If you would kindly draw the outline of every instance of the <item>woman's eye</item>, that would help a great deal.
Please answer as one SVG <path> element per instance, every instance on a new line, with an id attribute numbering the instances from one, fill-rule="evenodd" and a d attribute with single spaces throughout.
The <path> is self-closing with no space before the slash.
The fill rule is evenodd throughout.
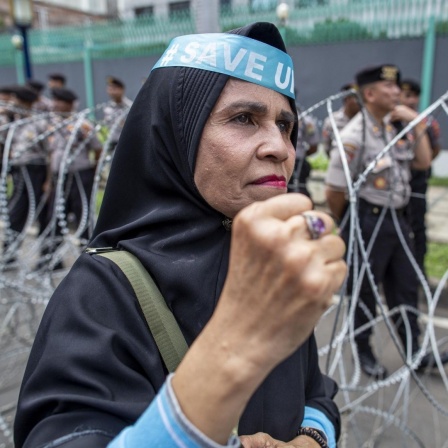
<path id="1" fill-rule="evenodd" d="M 292 129 L 293 124 L 291 122 L 287 121 L 281 121 L 277 123 L 277 125 L 282 133 L 289 133 Z"/>
<path id="2" fill-rule="evenodd" d="M 248 114 L 240 114 L 233 119 L 238 123 L 242 124 L 246 124 L 250 123 L 250 118 Z"/>

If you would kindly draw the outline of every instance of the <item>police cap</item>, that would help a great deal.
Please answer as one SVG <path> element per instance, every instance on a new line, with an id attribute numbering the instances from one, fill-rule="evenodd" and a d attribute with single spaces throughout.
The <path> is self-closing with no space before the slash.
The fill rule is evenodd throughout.
<path id="1" fill-rule="evenodd" d="M 26 84 L 26 85 L 34 90 L 38 93 L 42 92 L 45 86 L 43 83 L 37 80 L 28 80 Z"/>
<path id="2" fill-rule="evenodd" d="M 15 87 L 7 85 L 9 86 L 0 86 L 0 94 L 12 94 Z"/>
<path id="3" fill-rule="evenodd" d="M 108 76 L 106 80 L 108 86 L 109 85 L 117 87 L 124 88 L 125 88 L 125 84 L 121 80 L 117 78 L 112 76 Z"/>
<path id="4" fill-rule="evenodd" d="M 400 71 L 398 67 L 392 64 L 385 64 L 380 66 L 370 67 L 362 70 L 357 73 L 355 77 L 357 83 L 359 87 L 368 84 L 381 81 L 390 81 L 394 82 L 398 85 L 400 85 Z"/>
<path id="5" fill-rule="evenodd" d="M 37 101 L 38 97 L 38 95 L 36 91 L 29 87 L 25 86 L 14 86 L 12 87 L 11 88 L 11 93 L 16 96 L 16 98 L 24 102 L 31 103 Z"/>
<path id="6" fill-rule="evenodd" d="M 78 98 L 76 94 L 72 91 L 68 89 L 64 88 L 53 88 L 55 89 L 51 89 L 51 95 L 53 99 L 59 100 L 68 103 L 73 103 Z"/>
<path id="7" fill-rule="evenodd" d="M 401 81 L 401 89 L 404 91 L 408 91 L 413 93 L 419 96 L 421 92 L 421 88 L 419 83 L 417 81 L 409 79 L 408 79 Z"/>
<path id="8" fill-rule="evenodd" d="M 48 74 L 48 79 L 52 80 L 59 81 L 64 84 L 65 84 L 66 80 L 66 76 L 60 73 L 50 73 L 52 74 Z"/>

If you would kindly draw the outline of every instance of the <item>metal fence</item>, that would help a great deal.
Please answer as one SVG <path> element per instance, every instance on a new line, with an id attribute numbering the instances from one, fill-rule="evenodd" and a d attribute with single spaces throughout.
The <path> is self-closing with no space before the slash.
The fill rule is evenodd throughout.
<path id="1" fill-rule="evenodd" d="M 438 34 L 448 34 L 448 2 L 441 0 L 358 0 L 332 1 L 328 4 L 322 5 L 318 2 L 300 0 L 295 2 L 297 6 L 290 9 L 287 23 L 279 25 L 288 45 L 302 45 L 329 42 L 424 36 L 432 18 L 435 22 L 435 29 Z M 32 60 L 34 64 L 80 61 L 85 57 L 85 52 L 89 51 L 91 57 L 97 59 L 147 55 L 160 53 L 171 39 L 177 35 L 194 33 L 196 28 L 193 13 L 171 15 L 169 16 L 147 16 L 125 21 L 117 20 L 74 27 L 64 27 L 41 30 L 31 30 L 29 36 Z M 249 6 L 235 8 L 222 9 L 219 20 L 220 26 L 223 31 L 256 21 L 278 22 L 274 5 L 272 9 L 265 11 L 255 10 Z M 17 51 L 12 43 L 10 34 L 0 35 L 0 66 L 15 66 L 18 59 Z"/>

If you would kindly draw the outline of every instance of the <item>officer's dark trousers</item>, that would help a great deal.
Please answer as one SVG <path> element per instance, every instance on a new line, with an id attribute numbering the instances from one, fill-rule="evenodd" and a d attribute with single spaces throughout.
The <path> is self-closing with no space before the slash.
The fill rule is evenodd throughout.
<path id="1" fill-rule="evenodd" d="M 426 171 L 413 171 L 412 174 L 413 175 L 411 183 L 412 193 L 407 212 L 412 231 L 414 235 L 415 257 L 418 264 L 423 273 L 425 272 L 424 265 L 424 261 L 427 248 L 427 243 L 425 217 L 427 209 L 426 199 L 428 172 Z"/>
<path id="2" fill-rule="evenodd" d="M 418 283 L 417 276 L 405 251 L 399 239 L 393 220 L 391 212 L 387 211 L 370 253 L 369 260 L 372 273 L 376 284 L 382 284 L 386 301 L 390 310 L 401 305 L 407 305 L 417 309 L 418 292 L 417 294 Z M 365 247 L 368 247 L 379 218 L 381 209 L 367 204 L 361 204 L 359 210 L 359 220 Z M 360 291 L 359 298 L 368 310 L 372 317 L 376 318 L 376 300 L 365 270 Z M 414 352 L 418 347 L 418 337 L 420 333 L 416 314 L 408 311 L 406 315 L 410 325 L 412 349 Z M 407 245 L 412 249 L 411 233 L 410 228 L 404 213 L 401 209 L 398 213 L 398 221 Z M 398 334 L 406 351 L 406 329 L 401 314 L 397 313 L 393 318 Z M 355 312 L 355 330 L 369 322 L 370 318 L 359 304 Z M 371 326 L 356 337 L 357 347 L 361 351 L 368 346 L 372 328 Z M 353 269 L 349 283 L 352 290 Z M 343 234 L 347 242 L 348 228 Z"/>
<path id="3" fill-rule="evenodd" d="M 42 188 L 47 176 L 47 169 L 45 165 L 30 165 L 16 166 L 12 168 L 12 174 L 14 189 L 12 196 L 9 202 L 10 220 L 10 225 L 11 229 L 19 233 L 24 229 L 28 215 L 30 203 L 29 200 L 29 194 L 25 181 L 28 175 L 32 188 L 32 192 L 34 203 L 37 208 L 43 194 Z M 43 231 L 45 224 L 45 216 L 41 212 L 38 217 L 40 226 L 39 232 Z"/>

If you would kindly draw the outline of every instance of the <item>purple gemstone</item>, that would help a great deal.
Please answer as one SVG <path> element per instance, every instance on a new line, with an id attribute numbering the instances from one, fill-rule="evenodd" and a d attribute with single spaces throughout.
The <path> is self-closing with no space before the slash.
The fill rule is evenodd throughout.
<path id="1" fill-rule="evenodd" d="M 319 217 L 315 217 L 312 222 L 314 232 L 319 236 L 323 233 L 325 232 L 325 224 L 323 220 Z"/>

